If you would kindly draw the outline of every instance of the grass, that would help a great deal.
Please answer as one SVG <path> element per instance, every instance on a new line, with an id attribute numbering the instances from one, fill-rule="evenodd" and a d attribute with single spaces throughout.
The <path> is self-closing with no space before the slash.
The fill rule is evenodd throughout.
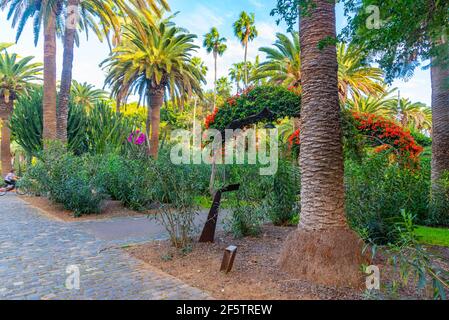
<path id="1" fill-rule="evenodd" d="M 449 247 L 449 229 L 445 228 L 436 228 L 420 226 L 416 229 L 416 233 L 420 238 L 421 243 L 431 245 L 435 245 L 440 246 Z"/>

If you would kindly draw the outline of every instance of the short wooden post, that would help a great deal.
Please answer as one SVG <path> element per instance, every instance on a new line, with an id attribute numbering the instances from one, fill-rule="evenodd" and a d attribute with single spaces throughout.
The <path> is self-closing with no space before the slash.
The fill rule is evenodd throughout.
<path id="1" fill-rule="evenodd" d="M 230 246 L 225 249 L 225 250 L 221 266 L 220 271 L 225 272 L 226 274 L 230 272 L 232 269 L 236 254 L 237 250 L 237 247 L 233 245 Z"/>

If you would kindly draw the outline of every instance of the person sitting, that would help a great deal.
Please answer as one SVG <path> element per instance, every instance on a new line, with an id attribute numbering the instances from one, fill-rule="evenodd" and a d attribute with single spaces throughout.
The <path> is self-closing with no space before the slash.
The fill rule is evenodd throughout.
<path id="1" fill-rule="evenodd" d="M 15 169 L 11 169 L 11 171 L 6 175 L 5 179 L 6 187 L 8 190 L 9 191 L 14 189 L 16 185 L 17 177 L 15 174 Z"/>

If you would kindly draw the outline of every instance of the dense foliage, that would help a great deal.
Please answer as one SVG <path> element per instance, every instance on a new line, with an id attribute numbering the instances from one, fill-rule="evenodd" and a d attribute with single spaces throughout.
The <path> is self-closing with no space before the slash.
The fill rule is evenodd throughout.
<path id="1" fill-rule="evenodd" d="M 424 223 L 428 220 L 430 180 L 430 159 L 422 159 L 420 170 L 415 170 L 402 166 L 398 163 L 390 160 L 391 151 L 386 150 L 379 153 L 375 153 L 359 162 L 347 159 L 345 169 L 346 203 L 347 214 L 351 224 L 357 231 L 366 230 L 370 238 L 379 243 L 395 242 L 396 237 L 394 224 L 400 218 L 401 208 L 415 215 L 418 223 Z"/>
<path id="2" fill-rule="evenodd" d="M 121 150 L 127 146 L 126 140 L 130 133 L 134 131 L 139 124 L 139 120 L 133 117 L 128 117 L 115 113 L 109 103 L 104 101 L 99 101 L 95 103 L 94 108 L 88 109 L 76 104 L 72 101 L 69 105 L 68 132 L 68 146 L 70 150 L 79 155 L 87 152 L 96 153 L 94 154 Z M 25 151 L 30 156 L 39 156 L 43 146 L 42 134 L 43 128 L 42 97 L 43 99 L 42 89 L 40 88 L 32 91 L 28 96 L 23 96 L 19 98 L 15 106 L 10 122 L 13 140 L 17 142 Z"/>

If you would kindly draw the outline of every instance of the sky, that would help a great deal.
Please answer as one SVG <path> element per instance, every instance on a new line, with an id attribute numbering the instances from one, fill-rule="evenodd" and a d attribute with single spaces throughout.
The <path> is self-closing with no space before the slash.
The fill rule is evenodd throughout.
<path id="1" fill-rule="evenodd" d="M 174 20 L 178 25 L 199 36 L 195 43 L 200 47 L 195 55 L 202 58 L 209 69 L 207 77 L 207 87 L 212 89 L 213 81 L 213 58 L 202 46 L 203 37 L 213 26 L 217 27 L 222 36 L 226 37 L 228 49 L 218 62 L 218 77 L 227 76 L 229 67 L 234 63 L 243 61 L 244 49 L 234 35 L 232 26 L 241 11 L 254 12 L 256 19 L 256 26 L 260 35 L 249 45 L 248 54 L 248 60 L 254 60 L 258 54 L 263 61 L 264 55 L 257 51 L 260 47 L 269 46 L 275 41 L 277 32 L 286 32 L 286 26 L 281 23 L 278 27 L 275 17 L 270 17 L 270 12 L 276 5 L 277 0 L 168 0 L 173 13 L 180 11 Z M 75 49 L 75 57 L 73 73 L 74 79 L 80 82 L 88 82 L 100 88 L 103 88 L 105 74 L 98 65 L 109 55 L 109 49 L 106 43 L 101 43 L 91 34 L 88 40 L 83 36 L 81 42 L 80 47 Z M 408 81 L 396 80 L 391 86 L 399 88 L 402 97 L 406 97 L 415 102 L 419 101 L 431 105 L 430 71 L 417 69 L 414 76 Z M 10 49 L 24 56 L 32 55 L 39 61 L 43 61 L 43 51 L 42 38 L 35 48 L 31 24 L 29 24 L 16 45 Z M 0 12 L 0 42 L 15 42 L 15 30 L 11 28 L 11 22 L 7 21 L 5 12 Z M 337 8 L 337 30 L 341 30 L 346 25 L 341 4 Z M 62 64 L 62 42 L 58 41 L 58 75 L 60 75 Z"/>

